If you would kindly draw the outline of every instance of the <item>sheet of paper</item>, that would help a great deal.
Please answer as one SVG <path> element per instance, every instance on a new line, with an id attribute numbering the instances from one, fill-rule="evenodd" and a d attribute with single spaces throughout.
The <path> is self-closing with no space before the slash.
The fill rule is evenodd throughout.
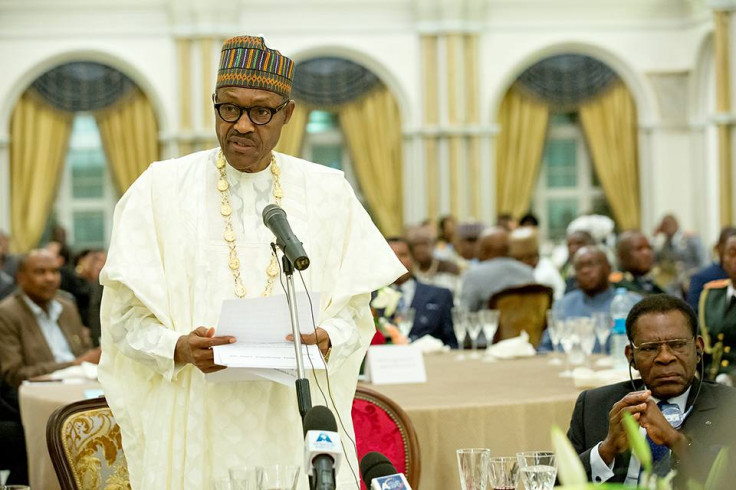
<path id="1" fill-rule="evenodd" d="M 217 328 L 217 336 L 234 336 L 239 342 L 244 341 L 250 344 L 278 342 L 285 342 L 286 335 L 292 333 L 288 306 L 285 294 L 275 296 L 224 300 Z M 296 301 L 300 328 L 301 332 L 306 334 L 313 333 L 313 325 L 310 307 L 306 292 L 296 292 Z M 318 315 L 321 297 L 321 293 L 310 293 L 315 311 L 315 322 Z"/>
<path id="2" fill-rule="evenodd" d="M 215 363 L 229 368 L 208 375 L 207 380 L 214 382 L 245 381 L 268 380 L 292 386 L 297 377 L 296 371 L 297 367 L 296 356 L 293 342 L 286 340 L 286 336 L 292 332 L 289 311 L 285 295 L 263 298 L 251 298 L 243 300 L 227 300 L 223 302 L 219 323 L 217 329 L 217 336 L 235 336 L 237 343 L 213 347 Z M 296 296 L 297 310 L 301 332 L 305 334 L 313 333 L 312 315 L 306 293 L 300 291 Z M 308 346 L 302 345 L 305 369 L 325 369 L 318 347 L 314 345 Z M 312 293 L 312 303 L 318 308 L 321 294 Z"/>

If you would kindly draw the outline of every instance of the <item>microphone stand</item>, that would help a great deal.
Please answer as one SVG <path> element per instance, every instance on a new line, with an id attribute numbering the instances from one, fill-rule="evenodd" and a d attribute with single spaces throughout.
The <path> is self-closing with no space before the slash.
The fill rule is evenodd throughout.
<path id="1" fill-rule="evenodd" d="M 309 381 L 306 377 L 303 355 L 300 329 L 293 276 L 294 270 L 293 265 L 284 253 L 282 257 L 283 270 L 286 277 L 287 302 L 289 307 L 290 318 L 294 340 L 294 345 L 297 363 L 297 379 L 295 383 L 299 413 L 303 421 L 305 414 L 312 408 Z"/>

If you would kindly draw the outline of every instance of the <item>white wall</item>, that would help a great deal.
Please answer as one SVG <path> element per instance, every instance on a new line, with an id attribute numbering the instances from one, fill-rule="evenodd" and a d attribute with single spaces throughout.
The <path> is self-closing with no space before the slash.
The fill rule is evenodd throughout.
<path id="1" fill-rule="evenodd" d="M 7 151 L 2 142 L 8 138 L 10 117 L 16 100 L 36 76 L 61 62 L 79 59 L 102 61 L 123 71 L 141 86 L 154 103 L 165 135 L 178 131 L 177 36 L 200 34 L 222 38 L 241 33 L 264 34 L 269 44 L 298 60 L 321 54 L 343 55 L 372 69 L 390 87 L 400 104 L 406 134 L 422 128 L 420 33 L 453 30 L 479 33 L 480 83 L 483 125 L 493 125 L 502 95 L 519 72 L 545 56 L 566 51 L 585 53 L 607 62 L 623 78 L 636 98 L 642 130 L 641 153 L 643 224 L 648 231 L 663 213 L 672 211 L 679 215 L 685 228 L 703 232 L 708 242 L 717 234 L 717 203 L 714 192 L 715 152 L 708 128 L 712 107 L 713 68 L 708 33 L 712 30 L 710 13 L 702 0 L 461 0 L 260 0 L 223 3 L 200 0 L 79 0 L 53 1 L 47 0 L 0 0 L 0 193 L 0 229 L 9 229 L 9 198 L 7 194 Z M 675 81 L 685 79 L 688 93 L 684 121 L 663 118 L 652 76 L 661 81 L 671 75 Z M 420 220 L 423 212 L 422 185 L 406 185 L 406 214 Z M 483 203 L 491 203 L 492 175 L 483 170 L 488 182 Z M 409 143 L 406 153 L 411 160 L 421 158 L 421 151 Z M 420 166 L 414 160 L 406 166 L 416 178 Z"/>

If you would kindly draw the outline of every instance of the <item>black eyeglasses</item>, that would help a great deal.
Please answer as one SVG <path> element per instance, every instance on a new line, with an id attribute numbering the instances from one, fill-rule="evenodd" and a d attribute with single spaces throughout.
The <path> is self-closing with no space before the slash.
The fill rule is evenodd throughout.
<path id="1" fill-rule="evenodd" d="M 263 125 L 267 124 L 272 120 L 273 116 L 285 107 L 288 103 L 290 99 L 286 99 L 282 104 L 275 108 L 263 106 L 244 107 L 231 103 L 215 103 L 214 106 L 218 113 L 221 119 L 227 122 L 236 123 L 241 118 L 243 113 L 247 113 L 251 122 L 256 125 Z"/>

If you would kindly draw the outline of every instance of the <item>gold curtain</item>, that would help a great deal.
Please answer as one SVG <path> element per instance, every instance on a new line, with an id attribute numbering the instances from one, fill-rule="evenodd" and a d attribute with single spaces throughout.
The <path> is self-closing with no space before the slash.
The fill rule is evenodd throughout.
<path id="1" fill-rule="evenodd" d="M 524 94 L 517 88 L 512 86 L 503 99 L 499 112 L 500 131 L 496 148 L 496 208 L 498 214 L 509 213 L 517 217 L 528 211 L 530 206 L 532 191 L 536 183 L 540 163 L 546 139 L 546 133 L 549 116 L 549 110 L 546 104 Z"/>
<path id="2" fill-rule="evenodd" d="M 397 103 L 387 88 L 381 87 L 358 100 L 344 105 L 339 110 L 340 125 L 346 137 L 355 170 L 360 183 L 360 187 L 379 229 L 387 236 L 401 234 L 403 225 L 402 168 L 402 143 L 401 116 Z"/>
<path id="3" fill-rule="evenodd" d="M 617 223 L 620 229 L 638 229 L 640 225 L 640 209 L 637 136 L 637 117 L 635 105 L 630 93 L 622 81 L 617 81 L 613 86 L 580 106 L 579 112 L 582 125 L 592 156 L 594 166 Z"/>
<path id="4" fill-rule="evenodd" d="M 102 110 L 95 114 L 104 150 L 112 171 L 118 191 L 122 194 L 152 162 L 160 159 L 160 148 L 158 140 L 158 127 L 153 109 L 147 98 L 138 88 L 133 93 L 108 109 Z"/>
<path id="5" fill-rule="evenodd" d="M 11 121 L 10 138 L 11 228 L 13 250 L 17 252 L 25 252 L 37 246 L 45 228 L 56 193 L 68 147 L 73 118 L 73 114 L 57 110 L 26 91 L 15 107 Z"/>
<path id="6" fill-rule="evenodd" d="M 278 143 L 274 149 L 276 151 L 297 157 L 301 157 L 302 146 L 311 109 L 303 104 L 297 101 L 290 121 L 282 129 Z"/>

